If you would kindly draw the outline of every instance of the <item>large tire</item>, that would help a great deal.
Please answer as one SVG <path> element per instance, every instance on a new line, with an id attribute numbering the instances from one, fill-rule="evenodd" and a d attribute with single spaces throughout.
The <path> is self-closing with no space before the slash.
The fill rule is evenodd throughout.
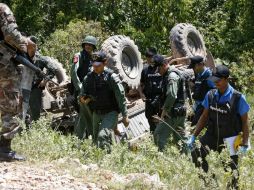
<path id="1" fill-rule="evenodd" d="M 43 91 L 42 104 L 42 108 L 46 110 L 52 109 L 51 108 L 51 104 L 52 102 L 56 102 L 60 105 L 59 97 L 60 95 L 54 91 L 50 90 L 55 87 L 57 87 L 52 83 L 47 83 L 45 90 Z M 55 76 L 53 79 L 54 81 L 60 85 L 62 83 L 64 83 L 68 81 L 68 76 L 66 75 L 66 71 L 58 60 L 48 56 L 44 56 L 44 58 L 49 62 L 47 63 L 51 64 L 51 67 L 55 68 L 56 72 Z M 63 97 L 61 97 L 60 96 L 61 102 Z"/>
<path id="2" fill-rule="evenodd" d="M 63 67 L 62 65 L 58 60 L 48 56 L 44 56 L 44 57 L 49 63 L 49 64 L 53 65 L 51 67 L 55 68 L 56 70 L 55 80 L 60 84 L 60 83 L 65 82 L 68 80 L 68 76 L 66 75 L 66 71 Z"/>
<path id="3" fill-rule="evenodd" d="M 185 56 L 190 57 L 195 55 L 199 55 L 205 58 L 206 56 L 206 50 L 203 38 L 199 31 L 192 25 L 190 24 L 184 23 L 180 23 L 173 27 L 170 33 L 171 48 L 173 55 L 174 58 L 187 57 Z"/>
<path id="4" fill-rule="evenodd" d="M 215 71 L 215 67 L 216 67 L 214 59 L 210 51 L 207 51 L 207 55 L 205 65 L 211 69 L 213 71 Z"/>
<path id="5" fill-rule="evenodd" d="M 106 65 L 116 73 L 119 74 L 123 82 L 127 83 L 130 88 L 136 89 L 139 85 L 140 81 L 141 73 L 143 66 L 140 52 L 139 51 L 133 40 L 126 36 L 120 35 L 110 36 L 107 40 L 106 39 L 102 45 L 102 51 L 104 51 L 107 55 L 109 59 L 108 60 L 108 65 Z"/>

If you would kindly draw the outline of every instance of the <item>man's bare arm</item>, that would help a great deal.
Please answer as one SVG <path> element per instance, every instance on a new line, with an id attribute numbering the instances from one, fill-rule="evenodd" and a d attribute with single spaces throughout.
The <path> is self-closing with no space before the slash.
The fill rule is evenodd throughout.
<path id="1" fill-rule="evenodd" d="M 194 136 L 197 137 L 203 129 L 205 126 L 207 122 L 208 118 L 208 113 L 209 113 L 208 109 L 204 109 L 204 110 L 199 120 L 198 121 L 197 126 L 196 124 L 196 128 L 194 132 Z"/>

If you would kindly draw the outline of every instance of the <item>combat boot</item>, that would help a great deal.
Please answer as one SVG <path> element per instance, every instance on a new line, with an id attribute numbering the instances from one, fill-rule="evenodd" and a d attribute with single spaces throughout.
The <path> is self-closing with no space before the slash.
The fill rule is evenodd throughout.
<path id="1" fill-rule="evenodd" d="M 23 161 L 26 159 L 22 156 L 15 153 L 17 152 L 11 150 L 11 141 L 12 140 L 8 139 L 1 138 L 0 143 L 0 161 L 5 161 L 9 162 L 14 161 Z"/>

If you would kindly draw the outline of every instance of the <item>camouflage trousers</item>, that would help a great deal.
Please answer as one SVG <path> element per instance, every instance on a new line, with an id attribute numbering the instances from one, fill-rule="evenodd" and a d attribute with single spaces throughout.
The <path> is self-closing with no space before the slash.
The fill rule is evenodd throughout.
<path id="1" fill-rule="evenodd" d="M 21 77 L 13 63 L 8 67 L 5 66 L 0 63 L 0 105 L 1 121 L 0 134 L 0 138 L 11 139 L 13 138 L 15 134 L 19 131 L 20 125 L 19 127 L 18 117 L 19 117 L 22 110 L 22 100 L 19 88 Z"/>

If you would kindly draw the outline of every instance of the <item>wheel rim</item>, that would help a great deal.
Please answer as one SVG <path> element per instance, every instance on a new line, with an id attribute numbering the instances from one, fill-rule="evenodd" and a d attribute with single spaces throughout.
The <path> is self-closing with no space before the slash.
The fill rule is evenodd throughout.
<path id="1" fill-rule="evenodd" d="M 189 33 L 187 37 L 187 40 L 188 48 L 192 55 L 203 55 L 202 45 L 201 45 L 202 43 L 198 36 L 194 33 Z"/>
<path id="2" fill-rule="evenodd" d="M 121 63 L 122 65 L 123 70 L 128 77 L 132 79 L 135 79 L 138 75 L 138 59 L 136 53 L 134 52 L 130 46 L 125 46 L 122 51 Z"/>

